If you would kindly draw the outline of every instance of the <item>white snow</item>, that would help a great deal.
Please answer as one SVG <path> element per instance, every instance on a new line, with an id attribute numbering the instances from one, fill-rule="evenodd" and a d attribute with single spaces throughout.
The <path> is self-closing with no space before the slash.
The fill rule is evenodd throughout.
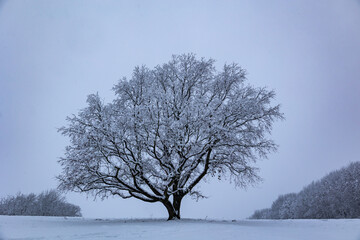
<path id="1" fill-rule="evenodd" d="M 18 239 L 26 240 L 33 239 L 84 239 L 88 240 L 97 239 L 124 239 L 128 240 L 137 239 L 175 240 L 179 239 L 194 240 L 204 239 L 209 240 L 216 240 L 220 239 L 225 240 L 231 239 L 254 240 L 360 240 L 360 219 L 318 220 L 242 220 L 234 222 L 230 221 L 221 221 L 199 220 L 184 219 L 179 221 L 170 221 L 155 219 L 136 219 L 132 220 L 120 219 L 92 219 L 80 218 L 46 217 L 6 216 L 0 216 L 0 238 L 5 240 Z"/>

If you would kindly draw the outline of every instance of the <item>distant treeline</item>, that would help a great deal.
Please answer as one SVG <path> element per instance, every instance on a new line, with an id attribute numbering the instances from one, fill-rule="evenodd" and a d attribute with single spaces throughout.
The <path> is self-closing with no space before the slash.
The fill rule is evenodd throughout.
<path id="1" fill-rule="evenodd" d="M 15 215 L 38 216 L 81 216 L 81 211 L 80 207 L 66 202 L 65 198 L 56 190 L 48 190 L 50 191 L 45 191 L 38 195 L 32 193 L 27 195 L 19 193 L 15 196 L 10 196 L 0 199 L 0 215 Z"/>
<path id="2" fill-rule="evenodd" d="M 320 180 L 312 183 L 304 188 L 301 192 L 288 194 L 279 196 L 269 209 L 258 210 L 249 218 L 254 219 L 320 219 L 343 218 L 360 218 L 360 162 L 351 163 L 348 167 L 332 172 L 324 177 Z"/>

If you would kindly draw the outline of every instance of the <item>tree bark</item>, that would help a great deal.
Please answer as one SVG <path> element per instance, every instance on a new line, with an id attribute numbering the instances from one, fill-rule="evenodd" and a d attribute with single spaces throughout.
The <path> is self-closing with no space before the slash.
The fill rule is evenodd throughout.
<path id="1" fill-rule="evenodd" d="M 173 202 L 172 204 L 169 200 L 162 202 L 163 204 L 166 208 L 168 212 L 168 219 L 166 220 L 171 220 L 180 219 L 180 211 L 181 201 L 183 197 L 183 196 L 178 195 L 174 195 L 173 198 Z"/>
<path id="2" fill-rule="evenodd" d="M 184 196 L 178 195 L 173 195 L 173 206 L 174 212 L 175 212 L 178 219 L 180 219 L 180 209 L 182 198 Z"/>

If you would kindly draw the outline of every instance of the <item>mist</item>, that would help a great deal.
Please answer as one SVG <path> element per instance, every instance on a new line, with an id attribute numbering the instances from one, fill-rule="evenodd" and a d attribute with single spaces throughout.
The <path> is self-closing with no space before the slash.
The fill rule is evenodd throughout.
<path id="1" fill-rule="evenodd" d="M 24 193 L 36 193 L 58 187 L 56 176 L 62 171 L 57 159 L 63 156 L 68 140 L 56 131 L 66 124 L 66 117 L 76 113 L 86 105 L 87 94 L 98 93 L 108 103 L 114 98 L 112 87 L 124 76 L 130 77 L 135 66 L 144 64 L 150 68 L 168 61 L 173 54 L 194 53 L 199 57 L 214 58 L 218 69 L 225 63 L 238 62 L 248 73 L 247 77 L 250 84 L 274 89 L 286 119 L 275 124 L 272 137 L 279 146 L 278 151 L 257 162 L 263 181 L 255 186 L 244 189 L 236 188 L 226 179 L 219 181 L 210 178 L 200 186 L 207 198 L 197 202 L 189 198 L 185 198 L 182 209 L 183 218 L 198 218 L 237 219 L 249 217 L 255 210 L 267 207 L 281 194 L 300 191 L 304 186 L 332 171 L 359 160 L 360 132 L 360 67 L 360 5 L 358 0 L 342 1 L 255 1 L 217 1 L 177 2 L 157 1 L 153 2 L 93 1 L 10 1 L 0 2 L 0 198 L 20 191 Z M 84 217 L 114 217 L 121 218 L 164 217 L 165 209 L 159 204 L 151 204 L 132 199 L 111 198 L 93 201 L 93 197 L 69 192 L 66 197 L 70 202 L 80 206 Z"/>

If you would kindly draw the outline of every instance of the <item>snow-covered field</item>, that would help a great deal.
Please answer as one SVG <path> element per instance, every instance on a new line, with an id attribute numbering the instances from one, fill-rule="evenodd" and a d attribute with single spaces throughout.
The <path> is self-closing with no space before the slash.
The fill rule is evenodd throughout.
<path id="1" fill-rule="evenodd" d="M 0 216 L 0 239 L 90 239 L 123 239 L 127 240 L 136 239 L 141 239 L 172 240 L 181 239 L 190 240 L 194 239 L 198 240 L 202 239 L 211 240 L 227 239 L 252 240 L 295 240 L 299 239 L 306 240 L 360 240 L 360 219 L 352 220 L 281 220 L 277 221 L 269 220 L 243 220 L 234 222 L 230 221 L 224 221 L 194 220 L 186 219 L 179 221 L 171 221 L 147 219 L 146 220 L 102 219 L 69 218 L 57 217 L 34 217 L 12 216 Z"/>

